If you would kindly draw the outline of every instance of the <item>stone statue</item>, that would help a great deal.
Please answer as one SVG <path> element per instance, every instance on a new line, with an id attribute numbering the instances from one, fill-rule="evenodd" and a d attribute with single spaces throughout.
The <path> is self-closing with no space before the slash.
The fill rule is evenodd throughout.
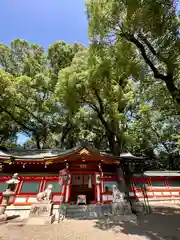
<path id="1" fill-rule="evenodd" d="M 120 192 L 118 188 L 117 189 L 116 185 L 114 185 L 112 186 L 113 198 L 113 199 L 114 204 L 116 202 L 120 202 L 124 201 L 124 194 Z"/>
<path id="2" fill-rule="evenodd" d="M 126 213 L 131 213 L 130 205 L 125 198 L 125 194 L 121 192 L 120 191 L 114 184 L 113 186 L 113 199 L 112 208 L 113 214 L 117 215 L 128 214 Z"/>
<path id="3" fill-rule="evenodd" d="M 18 177 L 18 173 L 14 173 L 16 174 L 13 174 L 12 178 L 8 181 L 7 180 L 7 184 L 18 184 L 19 182 Z"/>
<path id="4" fill-rule="evenodd" d="M 38 202 L 49 202 L 50 204 L 51 200 L 51 196 L 53 185 L 51 184 L 49 184 L 45 190 L 46 191 L 41 192 L 37 194 L 36 198 Z"/>

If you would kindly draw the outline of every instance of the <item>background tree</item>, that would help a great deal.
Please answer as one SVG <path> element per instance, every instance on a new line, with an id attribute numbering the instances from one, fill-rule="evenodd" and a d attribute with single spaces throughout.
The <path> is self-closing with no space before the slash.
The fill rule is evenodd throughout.
<path id="1" fill-rule="evenodd" d="M 54 133 L 61 124 L 61 116 L 64 112 L 63 105 L 59 102 L 54 101 L 54 89 L 55 85 L 53 82 L 53 73 L 58 71 L 57 68 L 61 69 L 63 67 L 68 65 L 72 59 L 74 54 L 76 53 L 81 46 L 78 44 L 68 45 L 63 42 L 56 42 L 49 47 L 48 57 L 41 46 L 34 44 L 30 44 L 26 41 L 17 39 L 11 42 L 10 47 L 3 44 L 0 45 L 0 63 L 2 67 L 0 71 L 0 80 L 1 90 L 0 107 L 1 113 L 7 115 L 13 122 L 18 127 L 19 131 L 25 132 L 36 141 L 36 145 L 40 150 L 40 143 L 45 145 L 48 135 Z M 59 58 L 55 56 L 55 52 L 58 54 Z"/>
<path id="2" fill-rule="evenodd" d="M 109 37 L 109 42 L 104 39 L 100 41 L 93 41 L 88 49 L 77 43 L 70 45 L 62 41 L 54 42 L 46 53 L 42 47 L 19 39 L 13 41 L 9 47 L 0 43 L 0 110 L 1 114 L 0 141 L 1 146 L 10 147 L 21 147 L 30 149 L 39 148 L 72 148 L 83 142 L 88 142 L 99 149 L 116 155 L 129 151 L 137 155 L 146 155 L 151 159 L 157 157 L 161 160 L 163 167 L 171 169 L 179 168 L 179 135 L 179 111 L 165 83 L 153 76 L 140 54 L 137 54 L 137 47 L 123 37 L 114 42 Z M 18 133 L 24 133 L 30 137 L 22 147 L 17 144 L 17 137 Z"/>
<path id="3" fill-rule="evenodd" d="M 89 22 L 89 34 L 91 41 L 96 43 L 104 41 L 112 45 L 123 39 L 128 42 L 134 45 L 138 49 L 137 56 L 140 52 L 142 58 L 147 66 L 147 74 L 154 77 L 157 81 L 161 80 L 166 86 L 173 99 L 180 105 L 179 71 L 180 42 L 179 33 L 179 19 L 177 15 L 176 8 L 178 1 L 176 2 L 172 0 L 158 0 L 151 1 L 147 0 L 143 1 L 137 0 L 131 0 L 127 1 L 123 0 L 111 0 L 113 1 L 102 0 L 98 1 L 94 0 L 87 0 L 87 11 Z"/>
<path id="4" fill-rule="evenodd" d="M 127 104 L 130 87 L 130 82 L 129 78 L 133 73 L 131 70 L 131 58 L 127 60 L 130 62 L 127 67 L 116 68 L 114 64 L 114 58 L 118 59 L 122 61 L 118 55 L 115 56 L 116 52 L 107 46 L 102 48 L 101 55 L 96 55 L 96 53 L 90 57 L 88 50 L 79 51 L 75 56 L 70 66 L 64 69 L 59 72 L 59 79 L 56 90 L 57 96 L 59 98 L 63 101 L 67 108 L 69 108 L 73 118 L 81 108 L 85 109 L 89 112 L 91 111 L 99 119 L 99 123 L 103 126 L 109 146 L 109 150 L 113 153 L 118 155 L 122 152 L 124 144 L 124 133 L 126 130 L 126 119 L 124 115 L 124 110 Z M 130 47 L 128 52 L 133 54 L 133 51 L 130 51 L 131 47 Z M 119 43 L 119 48 L 121 47 Z"/>

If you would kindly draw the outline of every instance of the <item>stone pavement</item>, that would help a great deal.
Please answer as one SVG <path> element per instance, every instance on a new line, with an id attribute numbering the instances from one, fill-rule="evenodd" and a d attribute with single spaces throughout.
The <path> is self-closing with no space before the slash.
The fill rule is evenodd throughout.
<path id="1" fill-rule="evenodd" d="M 0 225 L 0 240 L 101 240 L 144 240 L 180 240 L 180 215 L 175 213 L 168 213 L 164 214 L 160 213 L 156 213 L 139 217 L 138 224 L 136 223 L 122 222 L 117 224 L 103 221 L 93 220 L 64 220 L 62 223 L 45 226 L 25 226 L 21 225 L 17 226 L 9 224 Z"/>
<path id="2" fill-rule="evenodd" d="M 54 224 L 47 226 L 13 226 L 7 225 L 0 226 L 0 240 L 61 240 L 101 240 L 99 239 L 108 240 L 115 240 L 121 238 L 121 240 L 127 240 L 131 239 L 134 240 L 139 238 L 130 238 L 125 234 L 121 233 L 117 233 L 111 230 L 107 230 L 103 231 L 95 227 L 95 221 L 87 220 L 66 220 L 59 224 Z"/>

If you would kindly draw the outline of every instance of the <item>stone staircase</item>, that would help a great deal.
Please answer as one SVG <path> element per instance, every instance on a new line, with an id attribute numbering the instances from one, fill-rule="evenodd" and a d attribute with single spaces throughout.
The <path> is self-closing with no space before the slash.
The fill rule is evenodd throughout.
<path id="1" fill-rule="evenodd" d="M 91 219 L 95 217 L 95 215 L 93 211 L 92 207 L 89 206 L 91 205 L 69 205 L 66 210 L 66 218 L 69 219 Z"/>
<path id="2" fill-rule="evenodd" d="M 68 219 L 103 219 L 105 218 L 110 219 L 113 221 L 118 221 L 122 220 L 123 221 L 127 221 L 136 220 L 136 215 L 132 214 L 132 212 L 128 209 L 127 205 L 124 210 L 123 207 L 120 212 L 117 215 L 112 213 L 113 209 L 111 204 L 91 204 L 89 205 L 71 205 L 67 206 L 66 211 L 65 218 Z"/>
<path id="3" fill-rule="evenodd" d="M 96 219 L 101 218 L 106 215 L 106 216 L 111 213 L 111 208 L 109 204 L 104 205 L 98 204 L 91 204 L 87 205 L 69 205 L 66 210 L 66 218 L 69 219 Z"/>

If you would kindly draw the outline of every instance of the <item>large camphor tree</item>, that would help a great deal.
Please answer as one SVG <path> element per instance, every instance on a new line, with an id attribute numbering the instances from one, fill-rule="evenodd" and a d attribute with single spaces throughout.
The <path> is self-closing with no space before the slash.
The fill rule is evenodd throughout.
<path id="1" fill-rule="evenodd" d="M 101 42 L 105 42 L 110 45 L 114 45 L 123 39 L 136 47 L 138 56 L 140 54 L 147 67 L 147 74 L 153 76 L 158 84 L 159 81 L 165 85 L 175 102 L 180 106 L 180 86 L 179 77 L 180 55 L 180 34 L 179 30 L 180 22 L 177 10 L 178 1 L 170 0 L 111 0 L 87 0 L 86 4 L 87 6 L 87 12 L 89 23 L 89 35 L 92 42 L 96 45 Z M 154 84 L 154 82 L 150 82 L 149 84 Z"/>

